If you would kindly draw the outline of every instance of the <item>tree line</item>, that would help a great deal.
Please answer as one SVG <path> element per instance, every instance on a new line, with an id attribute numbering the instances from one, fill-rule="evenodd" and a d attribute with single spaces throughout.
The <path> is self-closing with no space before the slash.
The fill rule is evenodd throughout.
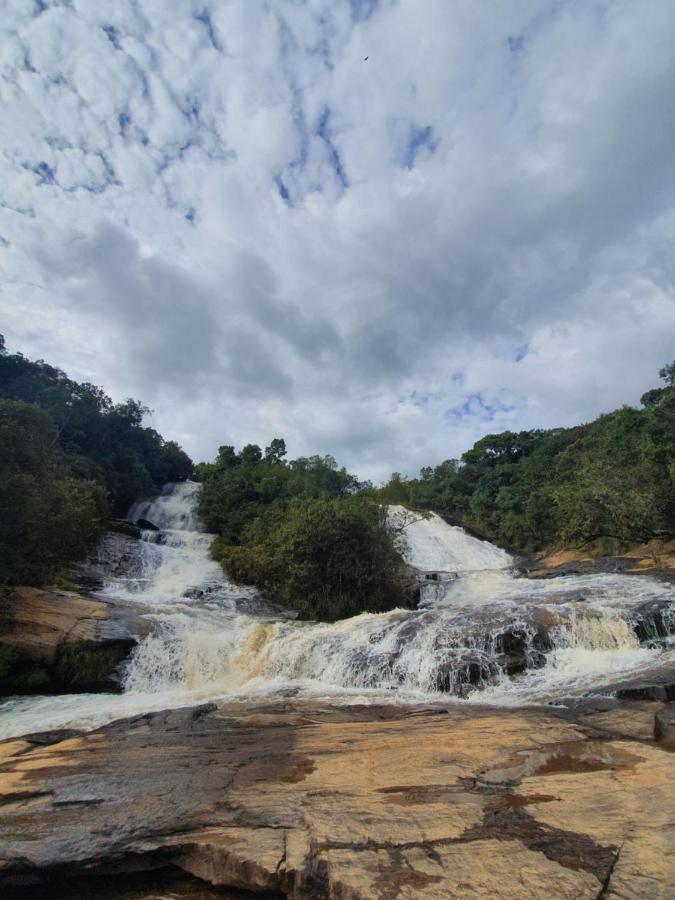
<path id="1" fill-rule="evenodd" d="M 431 510 L 485 538 L 520 554 L 552 548 L 593 546 L 598 552 L 613 552 L 630 543 L 675 535 L 675 362 L 660 371 L 664 385 L 644 393 L 639 410 L 627 406 L 578 427 L 488 434 L 460 457 L 421 469 L 417 479 L 394 474 L 382 487 L 359 481 L 329 455 L 288 459 L 284 439 L 275 437 L 265 449 L 250 443 L 237 452 L 232 445 L 221 446 L 214 462 L 194 465 L 181 448 L 142 423 L 148 410 L 135 399 L 115 404 L 97 385 L 75 382 L 56 367 L 7 352 L 0 335 L 0 584 L 43 583 L 57 576 L 60 569 L 85 556 L 104 531 L 109 515 L 123 515 L 134 499 L 157 493 L 163 483 L 193 477 L 202 483 L 198 511 L 208 530 L 217 535 L 211 551 L 234 581 L 258 586 L 268 597 L 308 618 L 331 620 L 366 611 L 376 612 L 414 603 L 415 586 L 400 554 L 402 537 L 387 519 L 386 504 L 399 503 L 414 509 Z"/>
<path id="2" fill-rule="evenodd" d="M 664 386 L 647 391 L 641 398 L 641 410 L 627 406 L 576 427 L 488 434 L 458 459 L 449 459 L 436 466 L 422 468 L 419 477 L 409 480 L 396 473 L 375 494 L 382 502 L 401 503 L 420 509 L 431 509 L 489 540 L 520 553 L 557 548 L 593 547 L 597 552 L 612 553 L 631 543 L 675 536 L 675 362 L 659 370 Z"/>
<path id="3" fill-rule="evenodd" d="M 192 461 L 174 441 L 165 441 L 157 431 L 142 424 L 149 410 L 137 401 L 131 399 L 115 404 L 99 386 L 72 381 L 64 372 L 40 360 L 31 361 L 18 352 L 10 355 L 0 334 L 0 584 L 40 584 L 54 578 L 62 568 L 82 558 L 97 543 L 110 515 L 124 515 L 133 499 L 157 492 L 164 482 L 184 479 L 193 471 Z"/>

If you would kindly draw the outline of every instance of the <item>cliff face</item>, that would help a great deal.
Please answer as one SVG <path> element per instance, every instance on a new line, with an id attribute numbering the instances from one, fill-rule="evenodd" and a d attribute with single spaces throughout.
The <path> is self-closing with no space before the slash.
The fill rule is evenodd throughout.
<path id="1" fill-rule="evenodd" d="M 667 735 L 672 723 L 661 703 L 610 704 L 557 715 L 548 710 L 451 709 L 379 707 L 327 708 L 297 701 L 265 707 L 215 706 L 165 712 L 119 722 L 89 734 L 31 737 L 0 743 L 0 884 L 4 887 L 93 870 L 99 873 L 172 864 L 210 883 L 305 898 L 551 898 L 667 898 L 673 875 L 667 858 L 674 845 L 672 763 Z"/>

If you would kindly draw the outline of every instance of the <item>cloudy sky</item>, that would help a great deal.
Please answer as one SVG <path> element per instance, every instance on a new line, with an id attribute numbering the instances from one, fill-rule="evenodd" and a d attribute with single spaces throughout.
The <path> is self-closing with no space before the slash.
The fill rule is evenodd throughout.
<path id="1" fill-rule="evenodd" d="M 379 478 L 458 455 L 487 431 L 573 424 L 637 399 L 675 355 L 675 5 L 668 0 L 61 0 L 4 0 L 0 35 L 0 260 L 3 281 L 1 328 L 10 349 L 60 365 L 73 377 L 102 384 L 114 398 L 139 397 L 155 410 L 152 423 L 198 458 L 210 458 L 218 446 L 285 436 L 292 455 L 329 451 L 363 477 Z"/>

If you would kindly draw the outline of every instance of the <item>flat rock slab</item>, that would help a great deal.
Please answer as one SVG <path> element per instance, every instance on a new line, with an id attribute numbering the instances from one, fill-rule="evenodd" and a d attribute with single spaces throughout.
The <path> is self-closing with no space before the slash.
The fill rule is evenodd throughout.
<path id="1" fill-rule="evenodd" d="M 0 743 L 0 889 L 33 880 L 172 864 L 213 885 L 279 893 L 296 898 L 559 898 L 664 898 L 672 896 L 675 805 L 672 753 L 663 745 L 631 734 L 620 714 L 584 725 L 542 710 L 499 710 L 483 708 L 324 707 L 298 702 L 266 707 L 226 706 L 167 711 L 118 722 L 89 734 L 21 739 Z"/>
<path id="2" fill-rule="evenodd" d="M 148 632 L 149 627 L 139 614 L 120 603 L 111 606 L 103 600 L 86 597 L 74 592 L 30 587 L 17 587 L 10 590 L 5 602 L 5 609 L 0 621 L 0 642 L 14 648 L 30 659 L 47 664 L 54 663 L 59 647 L 64 643 L 101 643 L 133 639 Z"/>

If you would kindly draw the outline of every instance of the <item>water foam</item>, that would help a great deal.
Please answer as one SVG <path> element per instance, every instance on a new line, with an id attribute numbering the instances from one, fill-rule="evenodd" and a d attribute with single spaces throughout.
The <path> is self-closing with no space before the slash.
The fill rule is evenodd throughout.
<path id="1" fill-rule="evenodd" d="M 675 589 L 656 580 L 616 575 L 572 576 L 539 581 L 517 577 L 511 570 L 514 561 L 507 553 L 448 524 L 436 515 L 421 516 L 398 507 L 390 508 L 390 519 L 400 532 L 405 559 L 422 573 L 452 573 L 452 578 L 423 582 L 423 598 L 419 609 L 360 615 L 331 625 L 293 621 L 261 600 L 254 590 L 231 584 L 208 555 L 212 536 L 205 533 L 195 512 L 199 485 L 190 482 L 167 486 L 160 497 L 134 505 L 129 516 L 147 518 L 161 529 L 143 532 L 139 558 L 129 573 L 106 581 L 102 594 L 138 604 L 153 621 L 153 632 L 138 645 L 126 670 L 124 694 L 9 700 L 0 717 L 0 737 L 55 727 L 94 727 L 125 715 L 222 698 L 241 701 L 288 694 L 324 698 L 334 702 L 455 702 L 463 701 L 505 704 L 548 702 L 600 688 L 617 675 L 674 664 L 667 637 L 674 629 Z"/>

